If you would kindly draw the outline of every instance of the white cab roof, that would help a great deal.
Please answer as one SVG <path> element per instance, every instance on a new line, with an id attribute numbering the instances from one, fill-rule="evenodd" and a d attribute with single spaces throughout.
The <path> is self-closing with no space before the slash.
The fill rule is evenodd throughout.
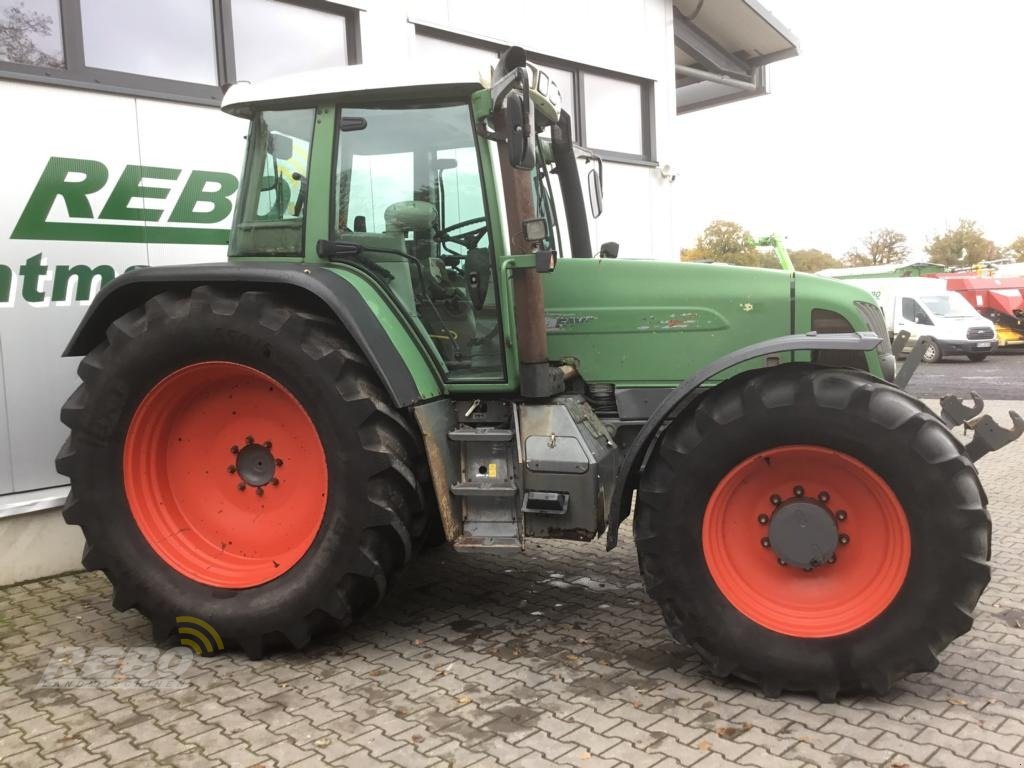
<path id="1" fill-rule="evenodd" d="M 333 98 L 347 95 L 360 94 L 371 100 L 386 95 L 398 98 L 415 96 L 419 93 L 439 94 L 443 96 L 463 96 L 481 88 L 481 74 L 462 68 L 423 66 L 387 67 L 364 65 L 341 66 L 309 71 L 265 80 L 257 83 L 239 82 L 230 87 L 223 98 L 221 107 L 224 112 L 248 118 L 252 111 L 266 105 L 286 107 L 292 105 L 313 105 L 319 96 Z"/>

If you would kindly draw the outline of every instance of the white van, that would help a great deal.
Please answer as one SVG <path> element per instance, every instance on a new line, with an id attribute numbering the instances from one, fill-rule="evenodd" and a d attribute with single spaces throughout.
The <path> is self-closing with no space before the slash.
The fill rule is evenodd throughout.
<path id="1" fill-rule="evenodd" d="M 923 360 L 927 362 L 936 362 L 948 355 L 964 355 L 973 362 L 981 362 L 996 347 L 996 335 L 993 323 L 979 314 L 961 294 L 946 290 L 944 281 L 925 277 L 898 277 L 894 278 L 859 278 L 846 281 L 870 291 L 880 303 L 891 338 L 905 330 L 910 333 L 907 349 L 923 337 L 927 343 Z"/>

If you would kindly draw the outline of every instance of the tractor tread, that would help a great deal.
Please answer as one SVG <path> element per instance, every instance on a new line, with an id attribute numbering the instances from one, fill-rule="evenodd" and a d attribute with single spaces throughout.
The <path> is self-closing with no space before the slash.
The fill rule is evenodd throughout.
<path id="1" fill-rule="evenodd" d="M 907 673 L 935 669 L 938 652 L 971 628 L 971 613 L 989 580 L 991 522 L 977 472 L 958 441 L 926 406 L 898 389 L 863 372 L 799 364 L 737 375 L 692 403 L 665 429 L 645 468 L 637 496 L 634 529 L 641 570 L 648 593 L 661 607 L 666 623 L 677 640 L 690 643 L 717 676 L 731 674 L 755 683 L 769 696 L 785 691 L 808 692 L 830 702 L 842 693 L 866 690 L 882 694 Z M 733 464 L 714 465 L 723 456 L 741 460 L 758 450 L 790 442 L 812 442 L 852 454 L 883 476 L 902 502 L 911 529 L 914 554 L 903 587 L 883 613 L 867 625 L 840 636 L 817 639 L 793 638 L 774 632 L 743 616 L 720 592 L 706 566 L 700 537 L 705 506 L 712 490 Z"/>
<path id="2" fill-rule="evenodd" d="M 189 291 L 165 291 L 123 314 L 108 327 L 106 338 L 79 364 L 80 385 L 62 409 L 60 418 L 72 431 L 57 459 L 57 469 L 71 479 L 72 488 L 64 512 L 67 523 L 81 526 L 86 539 L 83 564 L 87 570 L 103 570 L 113 585 L 114 606 L 119 610 L 137 609 L 151 621 L 155 642 L 164 643 L 174 634 L 178 615 L 197 615 L 213 624 L 229 647 L 240 647 L 250 658 L 260 658 L 278 646 L 304 647 L 320 630 L 344 626 L 381 600 L 412 557 L 427 526 L 427 507 L 414 469 L 423 461 L 419 436 L 405 416 L 389 404 L 385 390 L 353 342 L 335 321 L 284 301 L 267 291 L 239 291 L 204 285 Z M 365 483 L 366 500 L 345 502 L 345 535 L 356 534 L 351 544 L 344 544 L 340 527 L 329 534 L 333 539 L 320 545 L 324 551 L 308 552 L 299 565 L 312 558 L 332 556 L 333 568 L 319 563 L 303 594 L 278 596 L 280 579 L 238 593 L 261 592 L 277 609 L 257 613 L 259 618 L 223 606 L 227 590 L 187 581 L 150 551 L 145 554 L 154 562 L 141 574 L 113 524 L 117 506 L 122 520 L 132 518 L 111 475 L 97 472 L 94 453 L 122 440 L 126 409 L 133 409 L 130 398 L 120 403 L 106 394 L 116 377 L 137 373 L 144 363 L 160 356 L 154 345 L 175 337 L 192 341 L 207 324 L 257 339 L 272 356 L 277 349 L 301 350 L 310 377 L 332 382 L 323 396 L 355 444 L 346 458 Z M 188 595 L 178 598 L 170 585 L 155 583 L 165 577 Z M 195 346 L 209 349 L 206 339 L 200 339 Z M 338 558 L 347 546 L 352 557 Z M 328 535 L 323 529 L 314 546 Z M 341 429 L 318 423 L 318 429 Z"/>

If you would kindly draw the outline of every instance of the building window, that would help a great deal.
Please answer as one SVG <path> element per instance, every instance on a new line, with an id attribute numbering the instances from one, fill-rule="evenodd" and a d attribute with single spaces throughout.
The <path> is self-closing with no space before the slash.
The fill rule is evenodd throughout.
<path id="1" fill-rule="evenodd" d="M 587 72 L 582 74 L 585 127 L 585 140 L 588 148 L 640 156 L 644 155 L 643 126 L 643 96 L 641 86 L 637 83 Z"/>
<path id="2" fill-rule="evenodd" d="M 50 68 L 62 68 L 64 64 L 63 43 L 59 0 L 9 0 L 0 0 L 0 61 L 24 66 Z"/>
<path id="3" fill-rule="evenodd" d="M 329 0 L 0 0 L 0 77 L 215 106 L 219 105 L 224 87 L 240 80 L 254 81 L 313 68 L 359 63 L 358 11 Z"/>
<path id="4" fill-rule="evenodd" d="M 236 76 L 238 80 L 256 81 L 274 76 L 348 63 L 346 19 L 344 15 L 298 6 L 287 5 L 276 0 L 231 0 L 232 23 Z"/>
<path id="5" fill-rule="evenodd" d="M 606 159 L 626 163 L 652 164 L 655 158 L 653 123 L 649 107 L 653 86 L 651 81 L 559 59 L 527 51 L 529 59 L 543 68 L 558 87 L 562 98 L 562 107 L 573 119 L 574 141 Z M 477 40 L 467 36 L 417 24 L 415 45 L 417 58 L 462 66 L 475 70 L 492 66 L 504 45 Z"/>
<path id="6" fill-rule="evenodd" d="M 81 13 L 85 66 L 89 67 L 157 78 L 216 86 L 218 81 L 213 8 L 209 0 L 147 0 L 143 3 L 136 0 L 81 0 Z"/>

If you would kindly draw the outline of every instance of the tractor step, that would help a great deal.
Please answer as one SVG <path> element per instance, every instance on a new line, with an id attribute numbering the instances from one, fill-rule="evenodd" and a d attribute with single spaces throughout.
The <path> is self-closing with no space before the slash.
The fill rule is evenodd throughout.
<path id="1" fill-rule="evenodd" d="M 513 431 L 509 429 L 490 427 L 468 427 L 464 426 L 448 432 L 448 438 L 455 442 L 506 442 L 513 440 Z"/>
<path id="2" fill-rule="evenodd" d="M 513 405 L 497 402 L 488 402 L 485 410 L 482 401 L 475 401 L 467 407 L 457 406 L 457 412 L 487 417 L 487 423 L 463 423 L 447 432 L 448 438 L 459 458 L 459 474 L 449 486 L 461 514 L 462 533 L 453 544 L 458 549 L 473 551 L 487 549 L 521 551 L 523 530 L 518 477 L 518 447 L 513 422 Z"/>
<path id="3" fill-rule="evenodd" d="M 485 481 L 471 480 L 452 484 L 451 491 L 453 495 L 467 497 L 473 496 L 478 497 L 499 497 L 503 498 L 512 497 L 517 494 L 517 488 L 514 483 L 506 481 Z"/>
<path id="4" fill-rule="evenodd" d="M 490 552 L 506 553 L 510 554 L 519 553 L 522 549 L 522 542 L 518 536 L 507 536 L 499 537 L 463 535 L 453 543 L 453 547 L 458 551 L 469 552 L 486 550 Z"/>

